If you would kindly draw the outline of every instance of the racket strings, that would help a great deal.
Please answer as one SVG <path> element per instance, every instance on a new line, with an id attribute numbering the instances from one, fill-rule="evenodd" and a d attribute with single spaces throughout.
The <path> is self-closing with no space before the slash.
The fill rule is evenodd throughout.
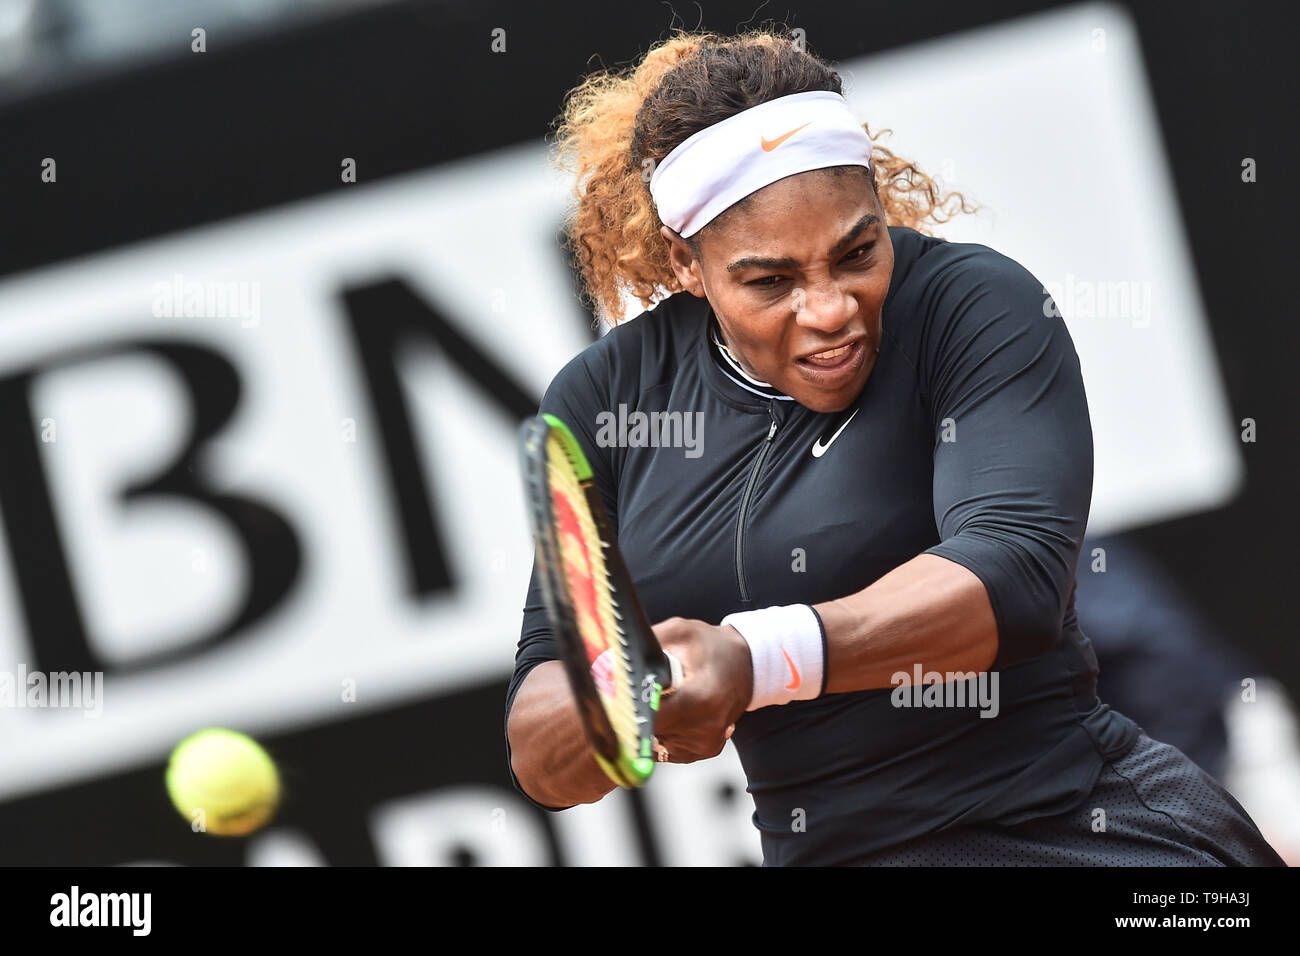
<path id="1" fill-rule="evenodd" d="M 630 686 L 631 665 L 621 615 L 613 597 L 604 552 L 611 545 L 603 540 L 586 504 L 584 490 L 561 443 L 552 435 L 548 440 L 547 468 L 551 494 L 562 496 L 569 504 L 571 513 L 576 516 L 582 540 L 574 541 L 571 535 L 561 535 L 562 563 L 571 594 L 575 589 L 569 571 L 571 565 L 588 567 L 594 583 L 595 609 L 600 621 L 588 621 L 585 614 L 578 613 L 578 626 L 589 649 L 593 647 L 612 650 L 611 675 L 615 694 L 600 693 L 613 730 L 630 756 L 637 756 L 640 732 L 635 705 L 635 689 Z M 582 548 L 582 554 L 571 553 L 574 548 Z"/>

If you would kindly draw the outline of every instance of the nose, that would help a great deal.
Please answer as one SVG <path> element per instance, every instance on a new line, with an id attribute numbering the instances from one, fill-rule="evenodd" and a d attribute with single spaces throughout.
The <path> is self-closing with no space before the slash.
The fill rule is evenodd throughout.
<path id="1" fill-rule="evenodd" d="M 845 287 L 832 281 L 811 284 L 795 289 L 793 293 L 796 321 L 800 326 L 828 333 L 835 333 L 849 323 L 859 310 L 858 300 Z"/>

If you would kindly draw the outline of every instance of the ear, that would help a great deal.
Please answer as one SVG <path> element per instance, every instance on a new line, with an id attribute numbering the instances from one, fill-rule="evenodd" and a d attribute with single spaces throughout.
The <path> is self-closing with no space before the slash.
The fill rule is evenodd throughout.
<path id="1" fill-rule="evenodd" d="M 670 264 L 681 287 L 696 297 L 704 297 L 705 293 L 698 260 L 689 244 L 667 225 L 661 227 L 661 234 L 667 243 Z"/>

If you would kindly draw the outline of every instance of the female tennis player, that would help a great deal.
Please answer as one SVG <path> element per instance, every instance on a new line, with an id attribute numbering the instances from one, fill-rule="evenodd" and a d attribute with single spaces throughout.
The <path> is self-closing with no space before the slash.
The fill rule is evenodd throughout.
<path id="1" fill-rule="evenodd" d="M 540 407 L 566 421 L 587 455 L 642 602 L 663 646 L 680 660 L 686 677 L 662 705 L 656 730 L 661 758 L 683 763 L 716 756 L 731 737 L 747 777 L 766 864 L 1276 865 L 1282 862 L 1235 799 L 1187 758 L 1096 698 L 1097 661 L 1074 613 L 1074 574 L 1089 511 L 1093 470 L 1090 420 L 1076 350 L 1041 284 L 1017 263 L 982 245 L 949 243 L 920 231 L 966 203 L 878 145 L 844 102 L 838 73 L 778 32 L 752 31 L 729 38 L 684 32 L 652 48 L 636 67 L 591 75 L 568 96 L 559 131 L 560 156 L 576 170 L 577 209 L 568 229 L 592 302 L 616 326 L 558 373 Z M 590 754 L 534 575 L 506 707 L 507 753 L 517 786 L 535 804 L 553 810 L 598 800 L 614 787 Z M 677 426 L 678 440 L 611 426 L 636 416 Z M 626 324 L 622 287 L 653 308 Z"/>

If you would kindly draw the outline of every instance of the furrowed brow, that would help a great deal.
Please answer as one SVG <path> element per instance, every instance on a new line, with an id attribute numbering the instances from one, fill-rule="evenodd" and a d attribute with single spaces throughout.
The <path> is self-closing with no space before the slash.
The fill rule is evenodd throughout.
<path id="1" fill-rule="evenodd" d="M 755 256 L 747 256 L 734 261 L 726 266 L 727 272 L 734 272 L 747 268 L 782 269 L 794 269 L 799 267 L 800 263 L 792 257 L 774 258 Z M 836 242 L 828 254 L 833 257 L 841 253 L 866 230 L 880 221 L 876 214 L 866 214 L 856 223 L 845 236 Z"/>

